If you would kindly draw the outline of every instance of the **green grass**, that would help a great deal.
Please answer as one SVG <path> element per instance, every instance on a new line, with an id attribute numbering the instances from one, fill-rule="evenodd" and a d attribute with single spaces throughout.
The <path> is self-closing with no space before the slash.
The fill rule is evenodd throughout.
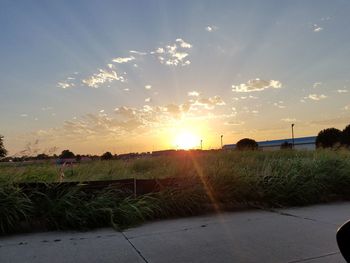
<path id="1" fill-rule="evenodd" d="M 105 180 L 135 177 L 140 178 L 156 178 L 175 177 L 188 178 L 181 185 L 156 193 L 135 197 L 110 189 L 91 193 L 84 192 L 78 186 L 70 187 L 49 183 L 57 180 L 56 167 L 50 163 L 22 166 L 0 165 L 0 178 L 4 183 L 0 187 L 0 232 L 7 233 L 38 225 L 46 229 L 85 229 L 103 226 L 110 226 L 119 229 L 144 222 L 152 219 L 202 214 L 215 203 L 217 209 L 234 205 L 279 207 L 311 204 L 336 200 L 350 200 L 350 151 L 323 151 L 310 152 L 284 151 L 268 152 L 211 152 L 125 161 L 97 161 L 74 166 L 73 173 L 66 173 L 65 181 Z M 47 187 L 26 193 L 21 189 L 13 185 L 14 182 L 27 182 L 38 181 L 48 182 Z"/>

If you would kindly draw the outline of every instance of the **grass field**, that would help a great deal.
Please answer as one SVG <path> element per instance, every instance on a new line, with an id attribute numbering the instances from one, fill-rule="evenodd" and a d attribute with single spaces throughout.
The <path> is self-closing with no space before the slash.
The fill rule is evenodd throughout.
<path id="1" fill-rule="evenodd" d="M 136 197 L 127 196 L 107 189 L 93 194 L 87 194 L 74 187 L 67 189 L 49 185 L 45 191 L 24 192 L 13 183 L 34 181 L 55 182 L 58 178 L 58 168 L 53 164 L 10 165 L 6 164 L 0 165 L 0 179 L 3 183 L 0 189 L 0 232 L 18 231 L 23 221 L 31 225 L 39 224 L 51 229 L 74 228 L 87 228 L 99 226 L 112 226 L 119 228 L 142 222 L 149 219 L 197 214 L 208 210 L 208 204 L 217 209 L 236 204 L 248 206 L 270 206 L 268 207 L 303 205 L 338 200 L 350 199 L 350 151 L 319 150 L 310 152 L 288 151 L 264 152 L 259 151 L 249 152 L 210 152 L 185 154 L 169 157 L 159 157 L 126 161 L 117 160 L 101 161 L 75 165 L 72 172 L 68 167 L 64 181 L 105 180 L 127 178 L 149 178 L 184 177 L 188 178 L 187 184 L 173 189 L 166 189 L 162 192 Z"/>

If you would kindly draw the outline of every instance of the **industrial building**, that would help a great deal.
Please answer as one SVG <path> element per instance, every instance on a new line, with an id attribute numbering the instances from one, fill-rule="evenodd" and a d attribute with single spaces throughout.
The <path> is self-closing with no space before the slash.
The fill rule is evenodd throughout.
<path id="1" fill-rule="evenodd" d="M 294 138 L 294 149 L 299 150 L 315 150 L 316 148 L 316 136 L 310 136 L 308 137 L 304 137 Z M 261 141 L 257 142 L 258 144 L 259 149 L 266 151 L 277 150 L 281 149 L 281 145 L 285 143 L 287 143 L 293 145 L 293 139 L 289 138 L 291 139 L 283 139 L 267 141 Z M 223 149 L 234 149 L 236 148 L 236 144 L 228 144 L 223 146 Z"/>

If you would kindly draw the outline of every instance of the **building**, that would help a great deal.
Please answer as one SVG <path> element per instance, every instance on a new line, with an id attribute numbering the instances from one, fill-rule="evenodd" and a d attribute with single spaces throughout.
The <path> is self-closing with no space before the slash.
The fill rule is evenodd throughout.
<path id="1" fill-rule="evenodd" d="M 294 149 L 301 150 L 315 150 L 316 148 L 316 136 L 310 136 L 306 137 L 294 138 Z M 266 151 L 277 150 L 281 149 L 281 145 L 285 143 L 287 143 L 293 145 L 293 139 L 281 139 L 279 140 L 263 141 L 257 142 L 258 144 L 259 149 Z M 236 148 L 236 144 L 228 144 L 223 146 L 223 149 L 234 149 Z"/>

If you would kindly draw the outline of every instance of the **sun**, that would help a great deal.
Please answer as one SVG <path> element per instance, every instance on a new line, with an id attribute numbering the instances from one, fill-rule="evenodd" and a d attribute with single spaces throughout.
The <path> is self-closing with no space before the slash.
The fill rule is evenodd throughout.
<path id="1" fill-rule="evenodd" d="M 177 149 L 182 149 L 186 150 L 193 149 L 198 147 L 200 143 L 200 141 L 199 137 L 189 132 L 182 132 L 178 134 L 177 134 L 175 138 L 174 143 Z"/>

